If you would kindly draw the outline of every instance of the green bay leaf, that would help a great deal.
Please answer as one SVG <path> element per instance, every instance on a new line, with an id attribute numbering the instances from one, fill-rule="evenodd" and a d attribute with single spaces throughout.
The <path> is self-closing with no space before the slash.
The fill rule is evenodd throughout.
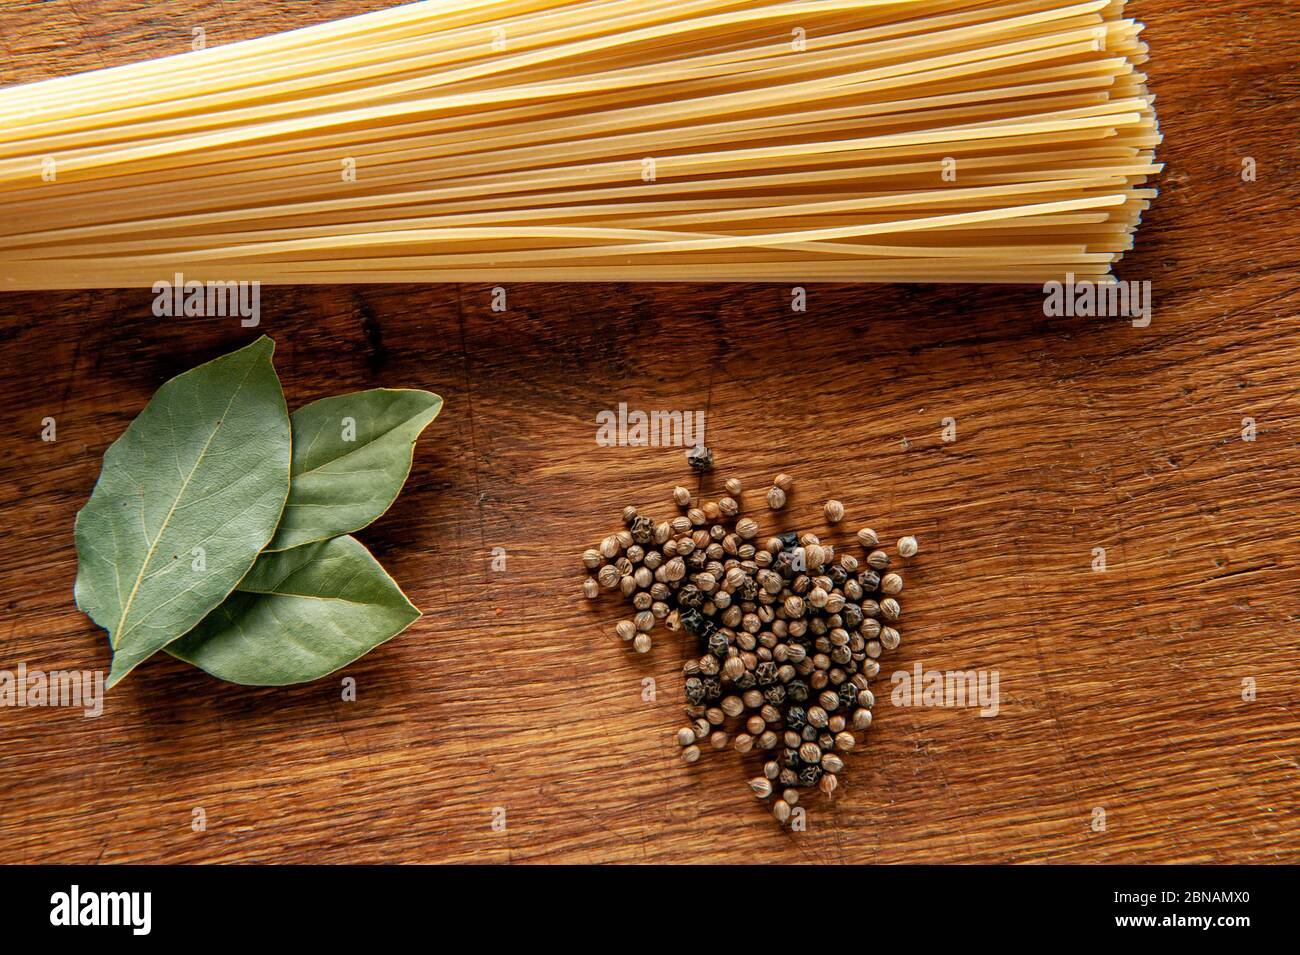
<path id="1" fill-rule="evenodd" d="M 78 563 L 75 591 L 77 605 L 108 632 L 114 655 L 107 685 L 114 686 L 138 664 L 197 625 L 231 593 L 275 532 L 288 494 L 291 452 L 289 421 L 282 390 L 271 362 L 274 343 L 264 336 L 252 344 L 179 375 L 164 384 L 116 442 L 105 453 L 100 476 L 86 506 L 78 513 L 75 529 Z"/>
<path id="2" fill-rule="evenodd" d="M 403 389 L 375 389 L 318 400 L 292 414 L 293 453 L 291 489 L 279 527 L 268 549 L 278 551 L 350 533 L 363 528 L 383 514 L 395 500 L 410 471 L 415 440 L 440 411 L 443 399 L 426 391 Z"/>
<path id="3" fill-rule="evenodd" d="M 169 653 L 223 680 L 245 685 L 276 686 L 313 681 L 346 665 L 395 636 L 421 615 L 366 548 L 353 537 L 343 536 L 278 552 L 265 552 L 230 597 L 191 633 L 167 647 Z"/>

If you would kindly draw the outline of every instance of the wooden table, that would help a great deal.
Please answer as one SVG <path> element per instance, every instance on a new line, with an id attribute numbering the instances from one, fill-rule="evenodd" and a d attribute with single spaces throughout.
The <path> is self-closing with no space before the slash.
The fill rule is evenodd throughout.
<path id="1" fill-rule="evenodd" d="M 263 314 L 291 408 L 331 392 L 382 385 L 432 388 L 448 405 L 420 444 L 407 492 L 363 538 L 428 615 L 406 633 L 349 669 L 359 698 L 344 703 L 338 677 L 287 690 L 239 689 L 158 657 L 112 694 L 98 720 L 69 709 L 0 709 L 0 862 L 405 861 L 1300 862 L 1297 636 L 1300 619 L 1300 405 L 1297 21 L 1282 3 L 1139 0 L 1129 7 L 1148 23 L 1168 171 L 1121 276 L 1153 281 L 1156 313 L 1148 329 L 1114 319 L 1044 318 L 1038 288 L 814 286 L 807 315 L 791 315 L 788 288 L 772 286 L 510 287 L 508 315 L 492 313 L 486 286 L 263 289 Z M 612 599 L 584 606 L 576 555 L 614 525 L 625 503 L 667 515 L 670 486 L 693 481 L 677 448 L 598 448 L 595 415 L 622 401 L 638 409 L 703 409 L 720 470 L 701 490 L 737 475 L 766 522 L 761 492 L 779 469 L 798 477 L 788 514 L 822 533 L 820 503 L 837 495 L 849 510 L 842 537 L 868 522 L 890 538 L 916 532 L 924 548 L 907 577 L 904 643 L 881 673 L 877 720 L 834 800 L 808 799 L 807 832 L 782 832 L 743 786 L 755 767 L 728 750 L 687 768 L 677 756 L 682 648 L 664 633 L 650 656 L 635 656 L 612 633 L 621 610 Z M 255 336 L 228 319 L 152 319 L 149 291 L 0 295 L 0 607 L 0 668 L 107 668 L 106 640 L 73 604 L 73 518 L 93 486 L 103 451 L 166 378 Z M 0 82 L 31 80 L 183 50 L 195 25 L 215 44 L 384 6 L 384 2 L 9 0 L 0 9 Z M 891 706 L 889 673 L 925 669 L 998 671 L 1001 712 Z M 57 420 L 57 442 L 39 440 L 44 417 Z M 1245 156 L 1256 160 L 1257 181 L 1240 178 Z"/>

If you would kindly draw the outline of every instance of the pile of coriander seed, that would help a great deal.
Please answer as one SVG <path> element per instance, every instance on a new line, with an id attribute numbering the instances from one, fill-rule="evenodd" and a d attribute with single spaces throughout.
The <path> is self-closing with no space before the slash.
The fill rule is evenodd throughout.
<path id="1" fill-rule="evenodd" d="M 684 761 L 699 760 L 702 747 L 772 754 L 749 787 L 760 800 L 777 795 L 771 811 L 780 824 L 788 821 L 803 789 L 816 787 L 828 796 L 836 792 L 845 758 L 871 724 L 874 699 L 868 682 L 879 673 L 879 656 L 898 647 L 903 581 L 873 530 L 862 528 L 856 537 L 866 557 L 841 554 L 813 534 L 787 531 L 759 542 L 759 523 L 741 515 L 741 481 L 727 480 L 725 497 L 697 505 L 687 488 L 676 487 L 672 499 L 682 513 L 658 523 L 629 506 L 622 511 L 625 528 L 584 553 L 584 595 L 594 599 L 602 589 L 620 591 L 635 613 L 615 626 L 618 636 L 643 653 L 651 650 L 651 634 L 661 621 L 670 632 L 683 631 L 698 644 L 683 669 L 689 724 L 676 733 Z M 794 481 L 781 473 L 767 493 L 768 507 L 783 510 Z M 823 509 L 828 523 L 837 524 L 845 517 L 842 503 L 831 499 Z M 913 536 L 897 541 L 896 555 L 910 559 L 919 549 Z"/>

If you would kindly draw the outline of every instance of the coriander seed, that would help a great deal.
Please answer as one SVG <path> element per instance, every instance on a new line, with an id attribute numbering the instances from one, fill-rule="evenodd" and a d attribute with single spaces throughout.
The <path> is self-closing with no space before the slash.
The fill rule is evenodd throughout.
<path id="1" fill-rule="evenodd" d="M 599 550 L 593 548 L 585 550 L 582 556 L 582 560 L 585 567 L 589 570 L 597 570 L 603 562 L 604 558 Z"/>
<path id="2" fill-rule="evenodd" d="M 693 728 L 689 727 L 684 727 L 678 730 L 676 737 L 678 744 L 683 747 L 689 746 L 695 743 L 697 739 Z"/>
<path id="3" fill-rule="evenodd" d="M 828 522 L 832 524 L 837 524 L 844 518 L 844 506 L 840 501 L 832 499 L 826 502 L 824 506 L 824 514 Z"/>
<path id="4" fill-rule="evenodd" d="M 907 536 L 900 539 L 897 544 L 897 550 L 900 556 L 904 558 L 910 558 L 916 555 L 919 549 L 919 546 L 916 538 L 912 536 Z"/>
<path id="5" fill-rule="evenodd" d="M 725 489 L 730 496 L 738 498 L 742 492 L 742 482 L 736 478 L 730 478 L 725 483 Z"/>
<path id="6" fill-rule="evenodd" d="M 753 520 L 749 518 L 743 518 L 736 523 L 735 530 L 736 534 L 743 540 L 752 540 L 757 534 L 759 529 L 757 523 Z"/>
<path id="7" fill-rule="evenodd" d="M 899 574 L 890 572 L 884 575 L 880 584 L 880 588 L 883 593 L 891 595 L 896 595 L 902 592 L 903 586 L 903 579 Z"/>
<path id="8" fill-rule="evenodd" d="M 637 653 L 648 653 L 652 647 L 652 639 L 647 633 L 641 633 L 636 635 L 633 641 L 633 647 Z"/>
<path id="9" fill-rule="evenodd" d="M 877 547 L 879 543 L 879 538 L 875 531 L 870 528 L 863 528 L 858 532 L 857 537 L 859 542 L 864 549 L 869 549 Z"/>
<path id="10" fill-rule="evenodd" d="M 772 812 L 774 817 L 780 824 L 784 825 L 790 818 L 792 811 L 790 804 L 783 799 L 779 799 L 774 803 Z"/>
<path id="11" fill-rule="evenodd" d="M 696 745 L 689 745 L 682 749 L 681 756 L 684 761 L 689 764 L 697 762 L 700 758 L 701 752 L 700 748 Z"/>
<path id="12" fill-rule="evenodd" d="M 753 794 L 759 799 L 766 799 L 771 796 L 773 787 L 771 781 L 764 777 L 755 777 L 749 781 L 749 786 Z"/>
<path id="13" fill-rule="evenodd" d="M 873 569 L 878 571 L 882 571 L 889 567 L 890 561 L 889 556 L 882 550 L 875 550 L 870 553 L 867 558 L 868 565 Z"/>
<path id="14" fill-rule="evenodd" d="M 891 627 L 883 627 L 880 636 L 880 642 L 883 648 L 891 651 L 898 648 L 901 643 L 901 636 L 898 630 Z"/>
<path id="15" fill-rule="evenodd" d="M 770 509 L 775 510 L 780 510 L 785 507 L 787 499 L 786 492 L 779 487 L 774 486 L 768 490 L 767 498 L 767 502 Z"/>
<path id="16" fill-rule="evenodd" d="M 595 578 L 589 577 L 583 581 L 583 590 L 584 596 L 588 599 L 595 599 L 599 594 L 599 583 Z"/>
<path id="17" fill-rule="evenodd" d="M 791 489 L 793 484 L 793 478 L 789 475 L 785 473 L 779 473 L 774 480 L 773 485 L 787 494 Z"/>
<path id="18" fill-rule="evenodd" d="M 692 496 L 690 490 L 684 487 L 679 486 L 673 489 L 672 497 L 675 503 L 680 507 L 687 507 L 691 504 Z"/>

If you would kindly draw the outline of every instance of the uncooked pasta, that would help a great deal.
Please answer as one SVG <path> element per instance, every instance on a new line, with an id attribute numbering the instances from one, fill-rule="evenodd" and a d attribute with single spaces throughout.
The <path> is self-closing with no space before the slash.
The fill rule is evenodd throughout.
<path id="1" fill-rule="evenodd" d="M 192 280 L 279 283 L 522 281 L 1030 282 L 1107 276 L 1127 249 L 1151 197 L 1159 131 L 1142 67 L 1148 51 L 1122 0 L 428 0 L 286 33 L 0 90 L 0 288 L 35 289 L 149 286 L 179 273 Z"/>

